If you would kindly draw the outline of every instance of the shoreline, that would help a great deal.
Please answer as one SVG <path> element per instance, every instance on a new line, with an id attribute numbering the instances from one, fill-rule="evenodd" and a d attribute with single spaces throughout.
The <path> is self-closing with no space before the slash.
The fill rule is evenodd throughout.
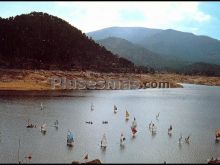
<path id="1" fill-rule="evenodd" d="M 157 85 L 156 88 L 167 88 L 166 83 L 168 83 L 168 88 L 183 88 L 182 84 L 186 83 L 189 84 L 205 85 L 212 86 L 220 86 L 220 77 L 195 76 L 183 75 L 167 73 L 163 74 L 162 73 L 148 74 L 121 73 L 101 73 L 90 71 L 84 71 L 86 72 L 78 71 L 71 71 L 49 70 L 16 70 L 0 69 L 0 91 L 63 91 L 86 90 L 126 90 L 145 89 L 152 88 L 151 86 L 153 83 Z M 64 78 L 68 80 L 76 80 L 89 82 L 96 81 L 104 82 L 103 85 L 107 84 L 109 80 L 111 81 L 124 82 L 129 80 L 139 82 L 137 88 L 133 89 L 129 89 L 118 87 L 120 88 L 109 88 L 105 85 L 104 88 L 98 88 L 101 84 L 95 84 L 94 87 L 96 88 L 88 88 L 87 86 L 83 89 L 69 89 L 65 86 L 66 88 L 63 87 L 62 84 L 57 84 L 56 89 L 52 88 L 50 80 L 53 76 L 60 78 L 60 79 Z M 122 84 L 125 86 L 126 84 Z"/>

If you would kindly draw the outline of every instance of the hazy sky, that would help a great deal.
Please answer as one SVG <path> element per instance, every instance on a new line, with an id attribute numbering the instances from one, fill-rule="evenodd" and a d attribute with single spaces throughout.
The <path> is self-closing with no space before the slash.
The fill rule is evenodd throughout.
<path id="1" fill-rule="evenodd" d="M 12 16 L 29 13 L 33 11 L 45 12 L 59 17 L 67 21 L 84 32 L 88 32 L 112 26 L 143 27 L 163 29 L 174 29 L 201 35 L 207 35 L 220 40 L 220 2 L 194 2 L 192 1 L 188 2 L 184 1 L 180 2 L 148 2 L 137 1 L 129 2 L 115 2 L 111 1 L 105 2 L 100 2 L 96 1 L 92 2 L 55 2 L 27 2 L 0 2 L 0 17 L 5 18 Z"/>

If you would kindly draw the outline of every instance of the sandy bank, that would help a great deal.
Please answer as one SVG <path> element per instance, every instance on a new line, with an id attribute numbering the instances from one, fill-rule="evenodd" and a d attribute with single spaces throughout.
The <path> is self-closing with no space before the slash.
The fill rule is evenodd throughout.
<path id="1" fill-rule="evenodd" d="M 102 86 L 103 88 L 98 88 L 101 84 L 94 84 L 93 88 L 88 88 L 88 86 L 79 89 L 119 89 L 119 85 L 114 88 L 106 85 L 109 81 L 120 82 L 124 82 L 124 84 L 120 86 L 120 89 L 128 89 L 125 82 L 138 82 L 138 87 L 136 83 L 135 88 L 168 88 L 166 87 L 174 88 L 183 87 L 177 83 L 183 83 L 198 84 L 216 86 L 220 86 L 220 77 L 193 76 L 189 76 L 173 74 L 143 74 L 113 73 L 99 73 L 88 71 L 84 72 L 74 71 L 62 71 L 56 70 L 58 71 L 38 70 L 0 70 L 0 90 L 52 90 L 73 89 L 65 87 L 60 83 L 56 83 L 55 88 L 52 88 L 52 84 L 51 79 L 58 78 L 72 81 L 73 80 L 89 82 L 103 82 Z"/>

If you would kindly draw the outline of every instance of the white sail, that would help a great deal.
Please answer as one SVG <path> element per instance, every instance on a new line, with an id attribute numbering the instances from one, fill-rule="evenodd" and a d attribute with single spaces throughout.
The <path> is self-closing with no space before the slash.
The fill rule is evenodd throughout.
<path id="1" fill-rule="evenodd" d="M 101 147 L 107 147 L 107 139 L 105 134 L 104 134 L 101 141 Z"/>
<path id="2" fill-rule="evenodd" d="M 41 127 L 41 132 L 45 133 L 47 130 L 47 124 L 45 122 Z"/>
<path id="3" fill-rule="evenodd" d="M 130 127 L 135 128 L 137 127 L 137 123 L 135 117 L 132 123 L 132 126 Z"/>

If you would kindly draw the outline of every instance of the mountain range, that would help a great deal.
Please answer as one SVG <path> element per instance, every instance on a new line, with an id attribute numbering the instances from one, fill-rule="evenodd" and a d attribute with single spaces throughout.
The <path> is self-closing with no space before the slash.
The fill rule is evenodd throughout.
<path id="1" fill-rule="evenodd" d="M 206 36 L 200 36 L 189 33 L 182 32 L 170 29 L 166 30 L 145 28 L 141 27 L 112 27 L 99 30 L 85 34 L 64 20 L 46 13 L 38 12 L 33 12 L 29 14 L 24 14 L 4 19 L 0 17 L 0 68 L 13 69 L 31 69 L 80 70 L 90 70 L 102 72 L 135 72 L 139 71 L 150 72 L 154 72 L 153 70 L 183 73 L 190 74 L 203 74 L 218 75 L 220 63 L 220 41 Z"/>
<path id="2" fill-rule="evenodd" d="M 152 66 L 156 69 L 169 70 L 178 72 L 182 72 L 186 66 L 187 67 L 194 66 L 191 64 L 197 63 L 211 65 L 220 65 L 220 41 L 216 39 L 211 38 L 207 36 L 200 36 L 189 33 L 174 30 L 170 29 L 165 30 L 159 29 L 152 29 L 140 27 L 111 27 L 87 33 L 88 36 L 95 40 L 98 44 L 105 46 L 109 50 L 115 53 L 118 53 L 121 57 L 125 57 L 133 62 L 138 65 Z M 204 68 L 200 67 L 201 71 Z"/>

